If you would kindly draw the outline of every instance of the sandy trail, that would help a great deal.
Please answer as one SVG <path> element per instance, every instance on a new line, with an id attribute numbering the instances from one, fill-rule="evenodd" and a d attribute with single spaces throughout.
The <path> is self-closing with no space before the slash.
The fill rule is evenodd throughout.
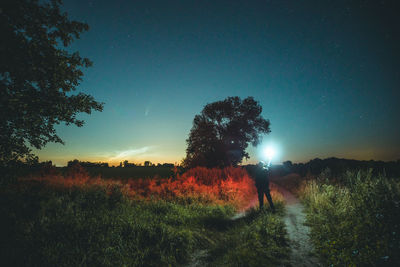
<path id="1" fill-rule="evenodd" d="M 286 213 L 284 217 L 284 220 L 288 234 L 289 240 L 289 245 L 291 250 L 290 257 L 289 261 L 284 266 L 297 266 L 301 267 L 316 266 L 322 266 L 317 258 L 313 253 L 313 247 L 309 238 L 309 234 L 310 230 L 308 226 L 304 225 L 305 221 L 305 215 L 303 211 L 304 207 L 296 197 L 290 192 L 281 186 L 277 186 L 279 191 L 280 191 L 285 199 L 286 203 Z"/>

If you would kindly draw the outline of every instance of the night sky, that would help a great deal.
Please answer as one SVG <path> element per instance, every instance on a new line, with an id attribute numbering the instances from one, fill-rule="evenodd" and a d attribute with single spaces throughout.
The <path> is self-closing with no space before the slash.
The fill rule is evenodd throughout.
<path id="1" fill-rule="evenodd" d="M 314 158 L 338 157 L 371 160 L 400 160 L 400 21 L 399 10 L 394 1 L 158 1 L 97 1 L 65 0 L 64 9 L 72 19 L 88 23 L 91 28 L 69 47 L 94 61 L 94 66 L 85 70 L 83 80 L 78 89 L 94 96 L 97 100 L 105 103 L 104 112 L 78 116 L 87 122 L 83 127 L 65 126 L 56 127 L 65 144 L 50 144 L 41 151 L 35 151 L 41 160 L 51 160 L 58 165 L 65 165 L 68 160 L 74 159 L 118 163 L 126 159 L 133 163 L 143 161 L 180 163 L 185 154 L 186 142 L 194 117 L 208 103 L 224 99 L 229 96 L 253 97 L 263 106 L 263 117 L 271 120 L 271 133 L 263 139 L 263 145 L 249 149 L 252 163 L 260 160 L 259 149 L 266 144 L 274 144 L 279 152 L 276 163 L 288 160 L 304 162 Z"/>

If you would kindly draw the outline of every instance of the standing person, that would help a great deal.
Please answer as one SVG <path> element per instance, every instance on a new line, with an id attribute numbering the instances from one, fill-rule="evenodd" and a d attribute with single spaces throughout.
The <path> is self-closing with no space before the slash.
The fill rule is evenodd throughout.
<path id="1" fill-rule="evenodd" d="M 258 195 L 260 211 L 263 207 L 264 199 L 264 193 L 268 201 L 273 212 L 275 212 L 275 210 L 272 199 L 270 194 L 269 183 L 269 178 L 270 172 L 269 167 L 264 164 L 263 162 L 259 162 L 256 168 L 255 177 L 255 184 L 257 189 Z"/>

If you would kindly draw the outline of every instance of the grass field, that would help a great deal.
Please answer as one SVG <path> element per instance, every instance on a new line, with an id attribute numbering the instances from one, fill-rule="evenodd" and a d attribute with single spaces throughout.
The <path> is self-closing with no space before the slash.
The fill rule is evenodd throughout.
<path id="1" fill-rule="evenodd" d="M 254 195 L 253 182 L 242 169 L 229 168 L 224 170 L 195 169 L 181 176 L 164 179 L 109 179 L 93 178 L 78 172 L 67 177 L 50 175 L 24 178 L 13 184 L 1 188 L 0 195 L 2 220 L 0 229 L 1 235 L 1 256 L 2 266 L 185 266 L 195 260 L 209 266 L 273 266 L 287 255 L 286 234 L 281 217 L 283 210 L 283 203 L 279 201 L 279 192 L 273 192 L 278 210 L 277 214 L 272 214 L 267 210 L 261 213 L 252 210 L 243 218 L 236 220 L 231 219 Z M 201 259 L 196 259 L 197 252 L 207 250 L 206 256 Z M 209 179 L 214 176 L 220 176 L 219 180 Z"/>

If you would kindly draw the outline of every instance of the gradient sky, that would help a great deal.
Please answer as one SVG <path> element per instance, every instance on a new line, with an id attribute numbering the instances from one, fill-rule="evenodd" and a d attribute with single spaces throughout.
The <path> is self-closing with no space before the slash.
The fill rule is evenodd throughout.
<path id="1" fill-rule="evenodd" d="M 316 157 L 323 158 L 332 156 L 357 159 L 394 160 L 400 158 L 400 22 L 396 1 L 160 1 L 95 1 L 69 0 L 63 4 L 70 18 L 88 23 L 91 29 L 71 45 L 71 51 L 78 50 L 82 56 L 90 58 L 95 64 L 87 69 L 78 90 L 88 93 L 105 103 L 104 112 L 78 116 L 87 121 L 83 127 L 57 126 L 58 133 L 67 144 L 50 144 L 36 154 L 43 160 L 51 160 L 58 165 L 65 165 L 67 161 L 76 158 L 81 160 L 119 162 L 126 159 L 132 162 L 180 162 L 185 155 L 186 142 L 194 117 L 208 103 L 224 99 L 229 96 L 254 97 L 263 107 L 263 117 L 271 121 L 271 133 L 264 138 L 264 144 L 273 143 L 280 151 L 275 161 L 304 162 Z M 259 147 L 249 149 L 252 162 L 260 160 Z"/>

